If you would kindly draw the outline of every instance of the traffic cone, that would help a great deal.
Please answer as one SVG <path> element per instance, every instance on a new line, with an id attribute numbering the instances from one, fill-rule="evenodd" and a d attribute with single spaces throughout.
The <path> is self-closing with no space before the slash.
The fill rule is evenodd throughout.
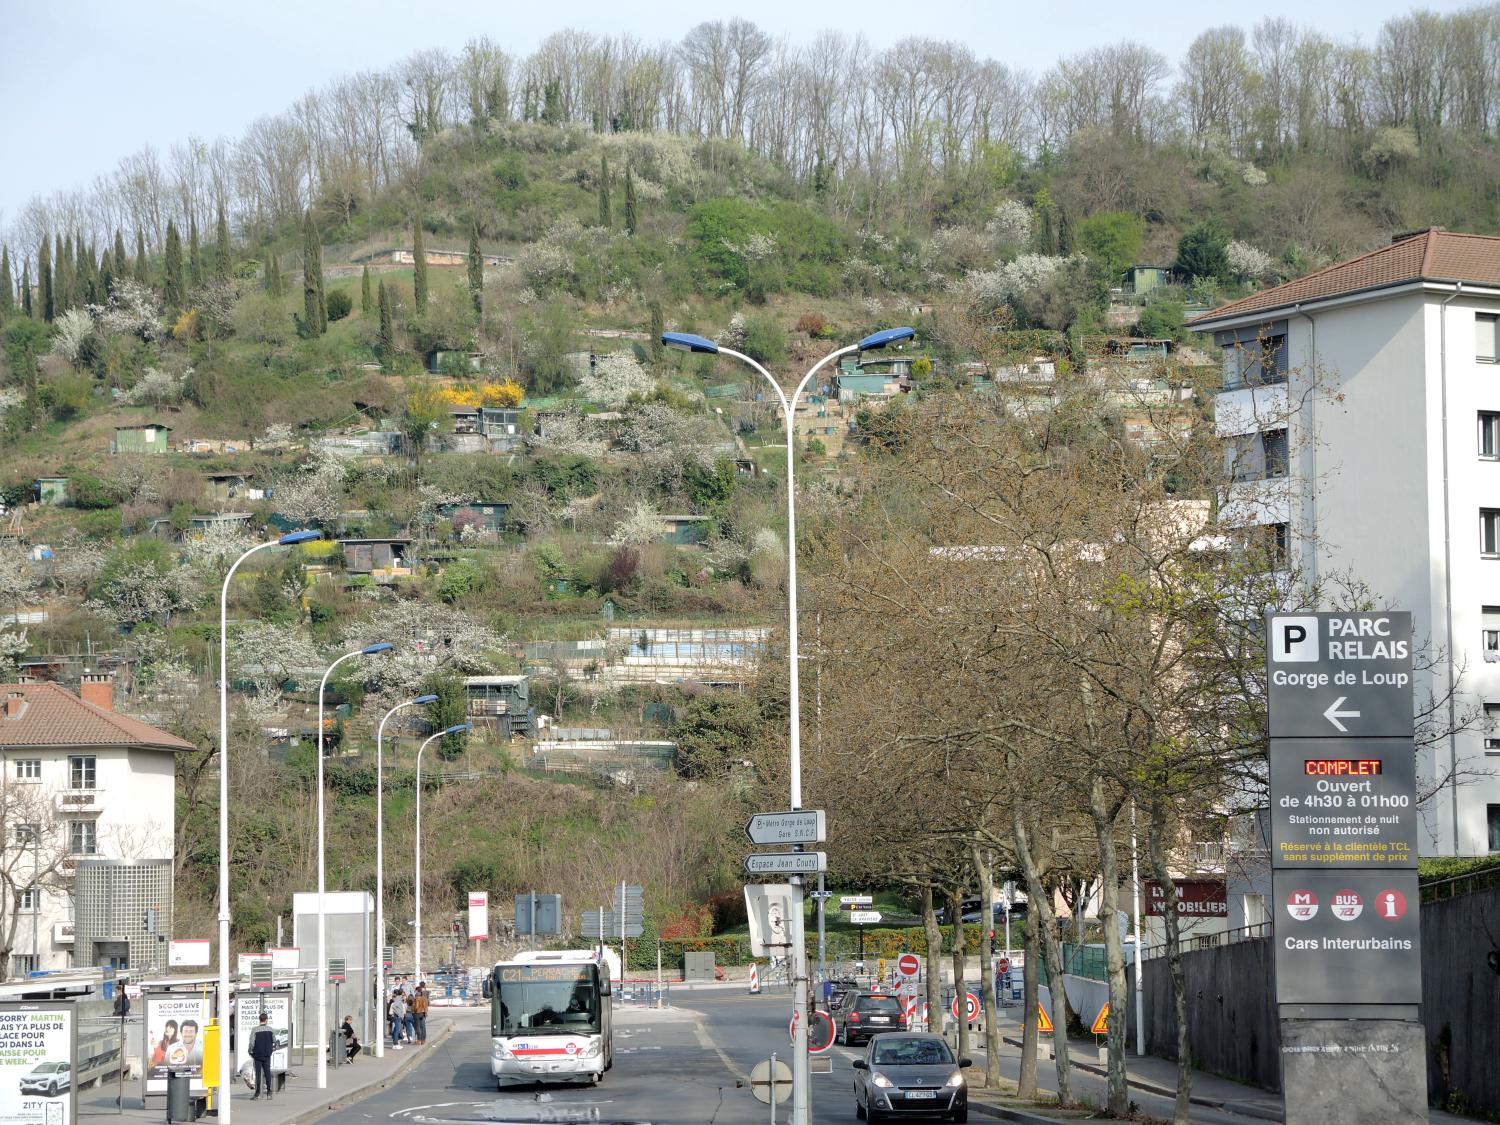
<path id="1" fill-rule="evenodd" d="M 749 994 L 754 995 L 759 994 L 761 990 L 757 963 L 752 963 L 750 967 Z"/>

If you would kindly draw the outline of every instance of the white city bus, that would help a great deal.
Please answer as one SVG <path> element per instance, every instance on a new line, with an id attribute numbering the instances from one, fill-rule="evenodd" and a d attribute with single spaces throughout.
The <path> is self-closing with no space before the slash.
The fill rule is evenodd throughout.
<path id="1" fill-rule="evenodd" d="M 594 949 L 518 953 L 514 960 L 496 963 L 485 986 L 490 996 L 492 1041 L 491 1070 L 499 1090 L 517 1083 L 599 1081 L 612 1064 L 612 992 L 609 966 Z"/>

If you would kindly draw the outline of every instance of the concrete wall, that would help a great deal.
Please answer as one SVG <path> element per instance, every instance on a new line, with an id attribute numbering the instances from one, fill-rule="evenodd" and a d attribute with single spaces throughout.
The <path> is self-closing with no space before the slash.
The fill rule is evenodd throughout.
<path id="1" fill-rule="evenodd" d="M 1474 1115 L 1500 1114 L 1500 984 L 1500 887 L 1422 906 L 1423 1016 L 1427 1038 L 1429 1095 L 1434 1104 L 1442 1106 L 1453 1096 L 1454 1106 Z"/>
<path id="2" fill-rule="evenodd" d="M 1270 944 L 1264 938 L 1183 954 L 1192 1054 L 1197 1067 L 1275 1090 L 1281 1086 L 1280 1033 L 1273 1002 L 1274 986 Z M 1147 1052 L 1169 1058 L 1176 1058 L 1176 1024 L 1166 958 L 1153 958 L 1144 963 L 1144 1002 Z M 1127 1041 L 1135 1042 L 1133 1003 Z M 1133 990 L 1133 967 L 1129 972 Z"/>

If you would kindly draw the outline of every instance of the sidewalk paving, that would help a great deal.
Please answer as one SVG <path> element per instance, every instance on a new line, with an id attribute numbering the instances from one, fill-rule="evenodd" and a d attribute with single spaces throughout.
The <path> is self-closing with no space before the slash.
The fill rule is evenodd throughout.
<path id="1" fill-rule="evenodd" d="M 235 1125 L 306 1125 L 371 1090 L 392 1082 L 422 1061 L 458 1027 L 481 1023 L 487 1016 L 486 1008 L 434 1008 L 428 1017 L 429 1037 L 425 1045 L 394 1050 L 387 1044 L 384 1059 L 365 1053 L 351 1064 L 329 1068 L 326 1089 L 316 1088 L 316 1058 L 309 1048 L 302 1063 L 293 1062 L 283 1089 L 271 1099 L 254 1100 L 242 1081 L 235 1085 L 232 1112 Z M 110 1083 L 78 1093 L 79 1118 L 113 1118 L 117 1120 L 161 1122 L 165 1117 L 164 1098 L 152 1098 L 148 1108 L 142 1104 L 140 1079 L 134 1078 L 125 1082 L 123 1112 L 116 1104 L 116 1086 Z"/>

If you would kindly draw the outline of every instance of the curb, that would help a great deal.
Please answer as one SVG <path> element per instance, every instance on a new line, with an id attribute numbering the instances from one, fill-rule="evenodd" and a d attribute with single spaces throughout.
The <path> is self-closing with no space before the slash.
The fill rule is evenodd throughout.
<path id="1" fill-rule="evenodd" d="M 277 1125 L 310 1125 L 364 1097 L 372 1091 L 382 1089 L 398 1080 L 428 1057 L 426 1047 L 440 1047 L 456 1029 L 455 1023 L 450 1020 L 445 1028 L 419 1052 L 415 1053 L 387 1075 L 374 1078 L 361 1085 L 346 1091 L 327 1103 L 296 1114 L 275 1124 Z"/>
<path id="2" fill-rule="evenodd" d="M 971 1098 L 968 1104 L 970 1112 L 993 1118 L 1021 1123 L 1021 1125 L 1056 1125 L 1069 1119 L 1052 1118 L 1028 1111 L 976 1101 Z"/>

